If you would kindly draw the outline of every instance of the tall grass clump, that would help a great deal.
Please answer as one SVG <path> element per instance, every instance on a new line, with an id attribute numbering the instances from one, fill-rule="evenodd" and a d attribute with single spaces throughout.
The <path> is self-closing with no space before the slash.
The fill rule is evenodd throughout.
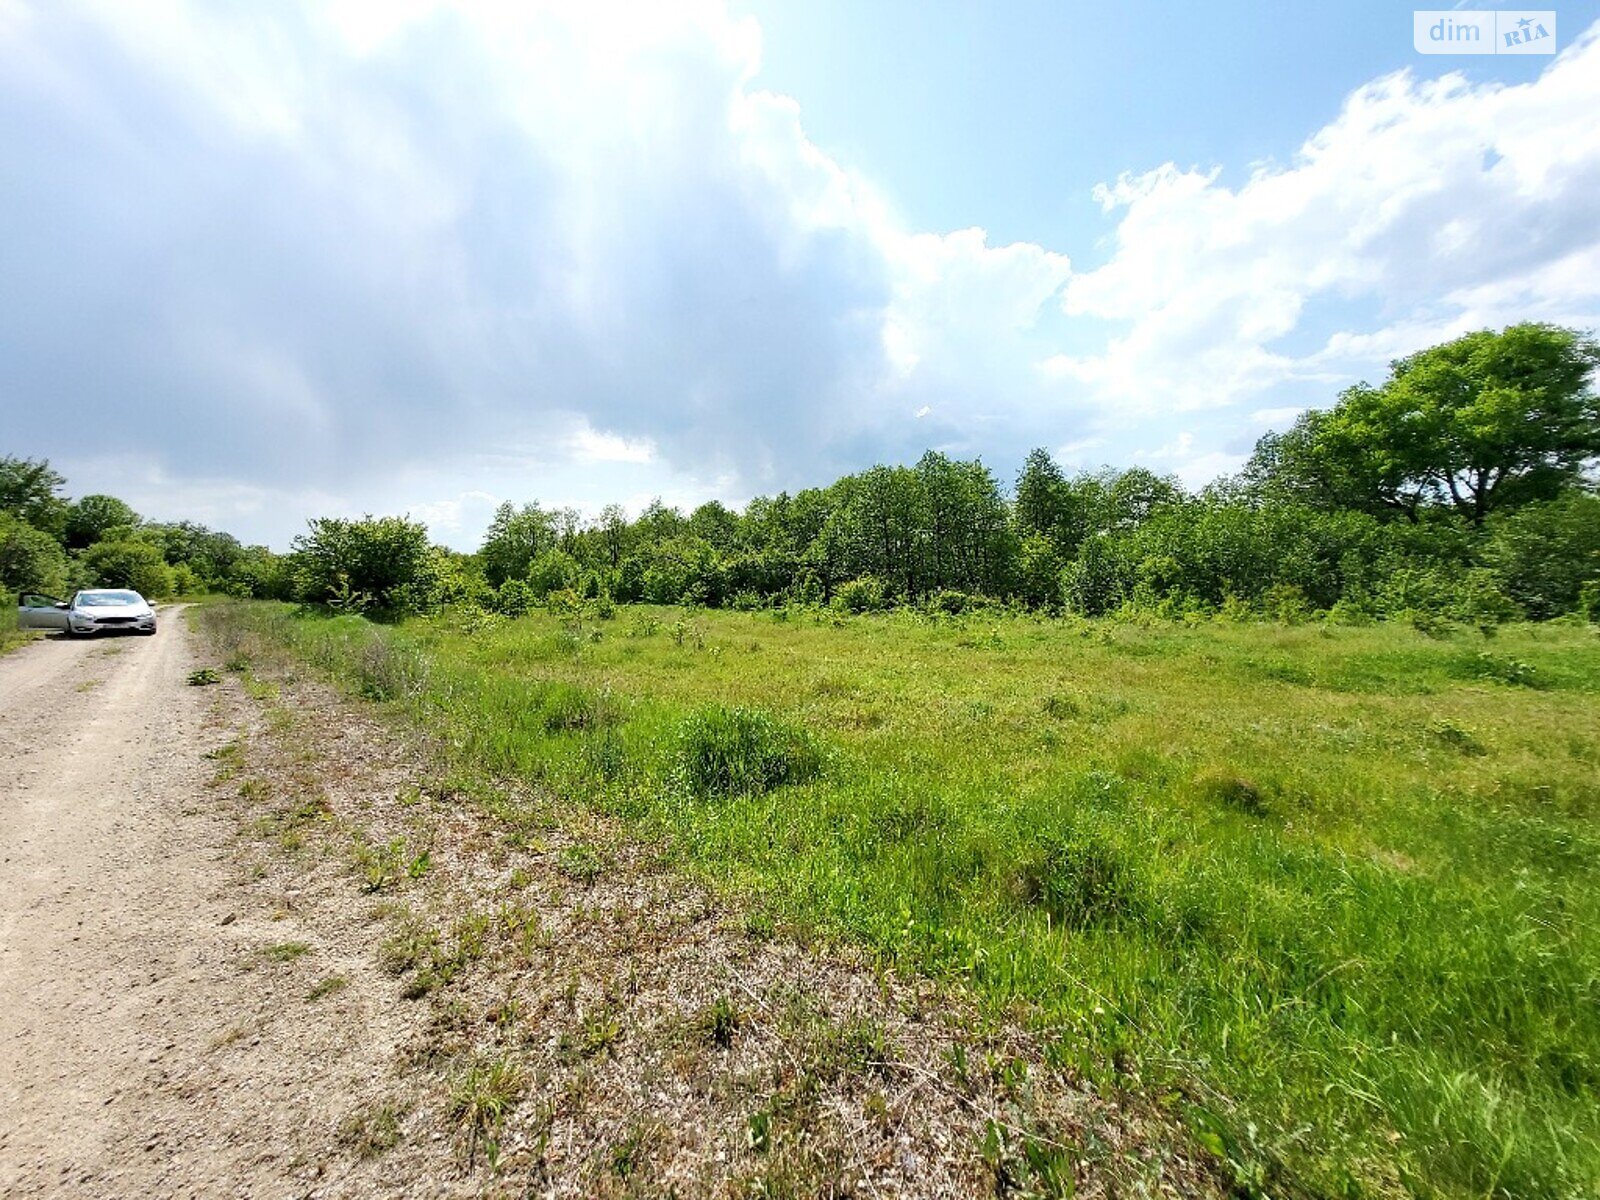
<path id="1" fill-rule="evenodd" d="M 811 737 L 801 729 L 756 709 L 710 707 L 691 714 L 683 721 L 678 734 L 674 775 L 688 793 L 700 799 L 763 794 L 786 785 L 806 782 L 818 774 L 822 759 Z"/>

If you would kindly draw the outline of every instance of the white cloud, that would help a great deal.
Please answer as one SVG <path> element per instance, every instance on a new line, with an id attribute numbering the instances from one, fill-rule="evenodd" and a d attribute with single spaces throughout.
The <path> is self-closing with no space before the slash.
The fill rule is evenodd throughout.
<path id="1" fill-rule="evenodd" d="M 653 461 L 656 456 L 655 445 L 647 439 L 628 439 L 598 431 L 585 422 L 568 438 L 567 447 L 573 460 L 580 463 L 610 462 L 643 464 Z"/>
<path id="2" fill-rule="evenodd" d="M 1066 290 L 1066 312 L 1125 322 L 1127 328 L 1098 352 L 1050 359 L 1047 369 L 1089 387 L 1105 404 L 1133 405 L 1142 413 L 1230 404 L 1285 382 L 1348 380 L 1347 372 L 1468 329 L 1533 317 L 1589 325 L 1600 312 L 1600 276 L 1594 269 L 1600 238 L 1600 120 L 1600 40 L 1591 29 L 1534 81 L 1516 86 L 1470 84 L 1458 74 L 1423 82 L 1402 71 L 1353 92 L 1337 119 L 1311 136 L 1288 167 L 1259 166 L 1238 189 L 1221 185 L 1218 171 L 1181 170 L 1172 163 L 1098 188 L 1098 198 L 1119 219 L 1111 261 L 1072 279 Z M 1334 332 L 1319 353 L 1297 355 L 1274 344 L 1303 325 L 1309 307 L 1319 301 L 1367 305 L 1379 327 Z"/>

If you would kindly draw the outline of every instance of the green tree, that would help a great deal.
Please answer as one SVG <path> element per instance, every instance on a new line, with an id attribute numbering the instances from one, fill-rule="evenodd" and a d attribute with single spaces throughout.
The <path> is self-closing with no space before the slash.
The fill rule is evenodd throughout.
<path id="1" fill-rule="evenodd" d="M 298 591 L 302 600 L 318 604 L 341 604 L 387 617 L 427 611 L 437 605 L 439 589 L 439 563 L 430 545 L 426 526 L 401 517 L 367 518 L 356 520 L 324 518 L 311 520 L 308 531 L 294 540 Z"/>
<path id="2" fill-rule="evenodd" d="M 1540 324 L 1521 324 L 1500 332 L 1478 331 L 1393 362 L 1388 380 L 1378 388 L 1363 383 L 1347 390 L 1329 412 L 1304 415 L 1289 435 L 1264 438 L 1247 473 L 1260 480 L 1268 497 L 1277 492 L 1419 521 L 1427 508 L 1443 506 L 1478 527 L 1496 510 L 1554 497 L 1581 477 L 1586 464 L 1600 455 L 1600 402 L 1591 383 L 1600 355 L 1594 341 L 1571 330 Z"/>
<path id="3" fill-rule="evenodd" d="M 72 502 L 67 509 L 64 525 L 65 542 L 69 549 L 82 549 L 107 538 L 114 530 L 130 530 L 139 525 L 141 518 L 132 507 L 116 497 L 100 494 L 91 494 Z"/>
<path id="4" fill-rule="evenodd" d="M 485 577 L 491 585 L 497 587 L 509 578 L 525 578 L 530 566 L 538 556 L 556 546 L 557 534 L 553 517 L 536 503 L 525 504 L 520 509 L 508 502 L 499 505 L 478 555 Z"/>
<path id="5" fill-rule="evenodd" d="M 147 597 L 160 597 L 172 594 L 173 586 L 172 573 L 158 547 L 147 541 L 126 537 L 115 540 L 98 542 L 86 549 L 82 556 L 82 562 L 97 587 L 132 589 Z"/>
<path id="6" fill-rule="evenodd" d="M 581 570 L 579 563 L 569 554 L 559 549 L 550 549 L 538 556 L 529 566 L 526 577 L 534 599 L 541 601 L 552 591 L 572 588 L 578 580 Z"/>
<path id="7" fill-rule="evenodd" d="M 0 589 L 11 595 L 8 605 L 20 591 L 36 591 L 58 596 L 67 590 L 67 559 L 61 547 L 50 534 L 7 512 L 0 512 Z"/>
<path id="8" fill-rule="evenodd" d="M 0 513 L 6 513 L 57 538 L 62 535 L 68 506 L 59 493 L 65 481 L 62 476 L 51 468 L 47 460 L 36 460 L 0 455 Z"/>

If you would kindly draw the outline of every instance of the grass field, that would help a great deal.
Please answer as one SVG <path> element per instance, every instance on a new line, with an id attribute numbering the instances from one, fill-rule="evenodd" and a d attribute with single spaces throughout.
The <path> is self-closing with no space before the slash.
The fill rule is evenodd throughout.
<path id="1" fill-rule="evenodd" d="M 1050 1030 L 1056 1054 L 1105 1087 L 1137 1089 L 1169 1106 L 1252 1195 L 1600 1196 L 1600 638 L 1593 627 L 1548 624 L 1430 639 L 1407 627 L 1134 624 L 971 615 L 957 618 L 623 609 L 609 622 L 537 616 L 467 630 L 444 618 L 382 630 L 356 618 L 296 618 L 283 606 L 210 605 L 205 619 L 286 642 L 375 698 L 398 704 L 443 733 L 464 769 L 537 779 L 565 798 L 623 816 L 697 870 L 758 903 L 762 919 L 864 942 L 898 965 L 967 982 L 992 1008 Z"/>

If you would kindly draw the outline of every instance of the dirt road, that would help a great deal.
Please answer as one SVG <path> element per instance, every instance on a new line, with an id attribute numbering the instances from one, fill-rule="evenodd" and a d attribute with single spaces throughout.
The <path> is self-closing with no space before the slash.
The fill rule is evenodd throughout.
<path id="1" fill-rule="evenodd" d="M 325 1007 L 312 1011 L 261 951 L 296 938 L 295 917 L 274 921 L 242 889 L 231 849 L 237 826 L 205 786 L 212 771 L 203 754 L 231 736 L 234 718 L 218 690 L 185 686 L 196 657 L 184 619 L 169 610 L 158 635 L 78 642 L 50 636 L 0 659 L 0 1196 L 276 1196 L 348 1191 L 325 1174 L 321 1154 L 363 1081 L 382 1071 L 393 1052 L 379 989 L 351 989 L 333 1020 Z"/>

